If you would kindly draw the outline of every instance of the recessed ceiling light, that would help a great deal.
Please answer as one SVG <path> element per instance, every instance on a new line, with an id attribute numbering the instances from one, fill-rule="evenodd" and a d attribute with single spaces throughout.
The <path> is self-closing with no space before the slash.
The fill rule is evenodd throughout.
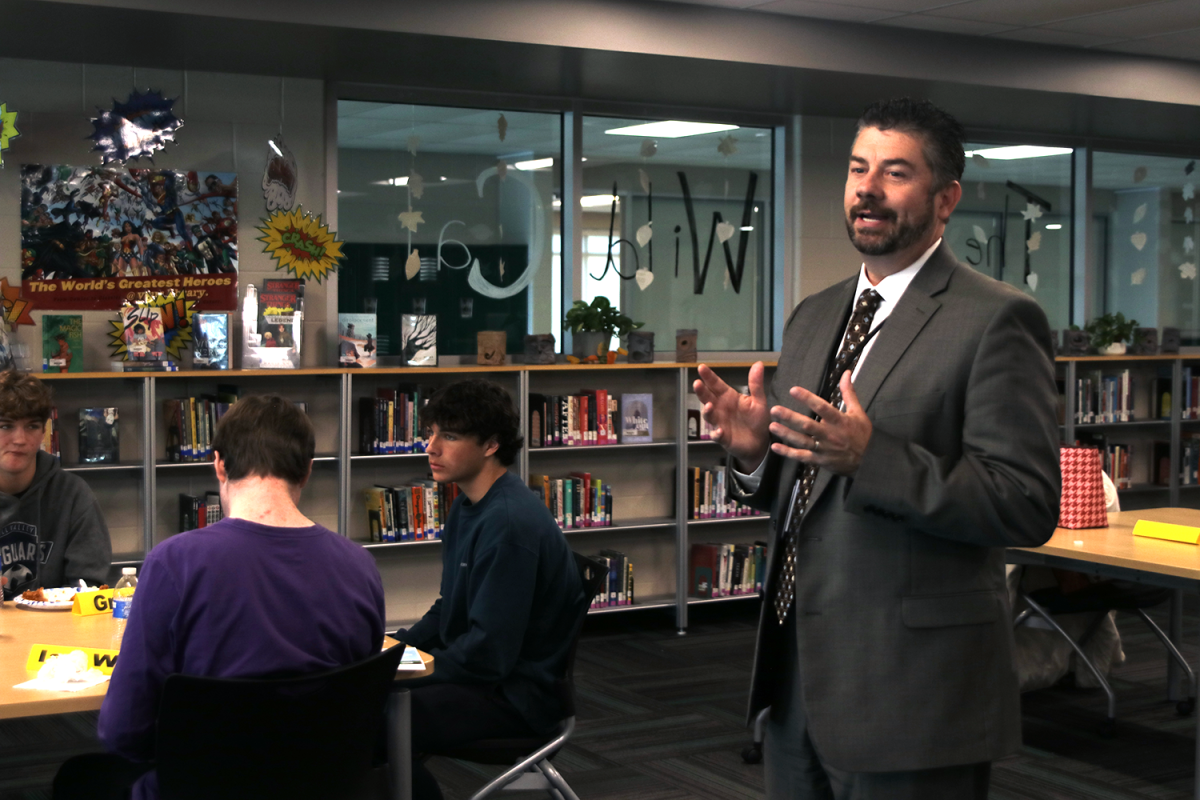
<path id="1" fill-rule="evenodd" d="M 399 186 L 407 186 L 408 180 L 409 180 L 408 176 L 403 176 L 372 182 L 378 185 Z"/>
<path id="2" fill-rule="evenodd" d="M 970 151 L 966 151 L 965 156 L 970 157 L 976 155 L 993 160 L 1015 160 L 1060 155 L 1069 155 L 1074 151 L 1070 148 L 1033 146 L 1033 145 L 1012 146 L 996 147 Z"/>
<path id="3" fill-rule="evenodd" d="M 554 162 L 554 158 L 544 158 L 515 162 L 514 167 L 519 170 L 530 171 L 545 169 L 552 167 Z"/>
<path id="4" fill-rule="evenodd" d="M 619 202 L 619 197 L 612 195 L 597 195 L 593 196 L 584 196 L 580 198 L 580 206 L 584 208 L 589 208 L 606 207 L 611 206 L 614 201 Z"/>
<path id="5" fill-rule="evenodd" d="M 755 227 L 751 226 L 743 226 L 739 228 L 740 231 L 749 232 L 753 231 Z"/>
<path id="6" fill-rule="evenodd" d="M 607 134 L 645 137 L 676 138 L 739 129 L 738 125 L 733 125 L 679 121 L 661 121 L 605 130 Z"/>
<path id="7" fill-rule="evenodd" d="M 1062 224 L 1058 223 L 1050 223 L 1045 226 L 1046 230 L 1059 230 L 1063 228 Z"/>

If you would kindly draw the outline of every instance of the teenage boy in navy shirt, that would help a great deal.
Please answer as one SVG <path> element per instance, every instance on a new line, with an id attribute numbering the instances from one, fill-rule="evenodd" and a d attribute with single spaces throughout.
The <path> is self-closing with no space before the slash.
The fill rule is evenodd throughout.
<path id="1" fill-rule="evenodd" d="M 457 483 L 461 493 L 451 507 L 443 539 L 443 570 L 439 597 L 423 618 L 396 638 L 429 652 L 436 661 L 433 675 L 404 684 L 411 688 L 413 748 L 416 753 L 432 753 L 477 739 L 550 734 L 563 716 L 554 684 L 562 677 L 573 631 L 585 594 L 570 548 L 546 506 L 509 470 L 522 444 L 517 413 L 505 389 L 485 380 L 466 380 L 447 386 L 435 394 L 421 412 L 421 422 L 430 432 L 426 451 L 435 481 Z M 414 796 L 419 800 L 442 797 L 438 785 L 422 764 L 414 762 Z"/>

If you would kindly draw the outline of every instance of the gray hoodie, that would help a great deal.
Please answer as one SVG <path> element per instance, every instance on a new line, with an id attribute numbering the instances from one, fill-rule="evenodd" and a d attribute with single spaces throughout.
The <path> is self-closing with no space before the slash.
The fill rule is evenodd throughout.
<path id="1" fill-rule="evenodd" d="M 34 480 L 19 497 L 0 492 L 0 574 L 9 579 L 4 594 L 9 599 L 23 590 L 75 585 L 81 577 L 91 585 L 98 585 L 106 579 L 111 563 L 111 545 L 109 532 L 98 503 L 89 487 L 80 477 L 62 470 L 58 459 L 39 450 Z"/>

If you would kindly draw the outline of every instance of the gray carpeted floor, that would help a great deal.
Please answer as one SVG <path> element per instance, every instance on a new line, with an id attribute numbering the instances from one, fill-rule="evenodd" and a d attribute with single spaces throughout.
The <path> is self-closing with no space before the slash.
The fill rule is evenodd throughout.
<path id="1" fill-rule="evenodd" d="M 757 602 L 752 600 L 694 609 L 688 636 L 676 636 L 670 617 L 656 612 L 605 615 L 590 619 L 578 656 L 579 727 L 575 738 L 555 762 L 583 800 L 727 800 L 762 797 L 762 767 L 744 764 L 739 753 L 750 740 L 743 723 Z M 1120 616 L 1119 621 L 1128 661 L 1114 673 L 1120 728 L 1116 739 L 1103 739 L 1095 732 L 1105 707 L 1101 692 L 1059 686 L 1024 696 L 1025 744 L 1022 753 L 995 765 L 991 795 L 994 800 L 1167 800 L 1192 797 L 1195 719 L 1178 717 L 1165 698 L 1164 656 L 1156 640 L 1134 617 Z M 95 749 L 95 713 L 0 722 L 0 798 L 50 798 L 49 784 L 59 763 L 74 754 Z M 447 800 L 469 797 L 496 769 L 436 759 L 430 765 L 443 784 Z M 1186 636 L 1196 642 L 1197 598 L 1188 598 Z M 1185 653 L 1195 664 L 1198 648 L 1186 646 Z M 511 793 L 513 798 L 543 796 L 536 793 Z"/>

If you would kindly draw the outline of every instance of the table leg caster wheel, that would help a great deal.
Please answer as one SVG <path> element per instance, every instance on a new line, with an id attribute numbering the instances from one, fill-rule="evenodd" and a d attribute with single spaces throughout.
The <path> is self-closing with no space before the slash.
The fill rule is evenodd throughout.
<path id="1" fill-rule="evenodd" d="M 757 744 L 753 744 L 744 748 L 741 754 L 744 762 L 748 764 L 757 764 L 761 762 L 763 757 L 762 753 L 761 746 Z"/>
<path id="2" fill-rule="evenodd" d="M 1105 720 L 1098 726 L 1097 731 L 1102 738 L 1113 738 L 1116 734 L 1116 720 L 1110 718 Z"/>
<path id="3" fill-rule="evenodd" d="M 1195 697 L 1178 702 L 1176 708 L 1178 715 L 1183 716 L 1191 715 L 1195 708 Z"/>

